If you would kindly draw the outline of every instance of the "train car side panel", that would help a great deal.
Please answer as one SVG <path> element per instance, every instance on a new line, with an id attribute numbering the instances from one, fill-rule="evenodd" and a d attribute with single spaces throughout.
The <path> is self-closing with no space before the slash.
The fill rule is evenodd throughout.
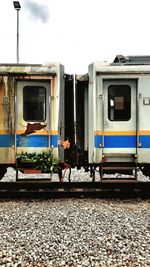
<path id="1" fill-rule="evenodd" d="M 139 87 L 138 97 L 139 107 L 139 132 L 138 157 L 138 162 L 141 163 L 150 163 L 150 76 L 139 77 L 138 87 Z"/>
<path id="2" fill-rule="evenodd" d="M 95 111 L 94 105 L 95 99 L 96 81 L 96 75 L 95 71 L 94 66 L 92 63 L 89 67 L 89 80 L 88 97 L 88 111 L 89 109 L 88 116 L 88 123 L 89 121 L 88 128 L 89 126 L 88 133 L 88 161 L 89 163 L 93 163 L 94 161 L 94 130 L 95 120 L 94 122 L 95 115 L 94 117 Z"/>
<path id="3" fill-rule="evenodd" d="M 95 105 L 96 109 L 95 114 L 96 114 L 95 119 L 94 136 L 94 162 L 96 163 L 100 163 L 102 159 L 102 150 L 104 141 L 103 138 L 104 127 L 103 114 L 104 102 L 103 85 L 103 80 L 101 76 L 96 75 L 96 88 Z"/>
<path id="4" fill-rule="evenodd" d="M 14 124 L 14 105 L 15 101 L 14 92 L 14 79 L 12 76 L 10 77 L 6 75 L 1 75 L 0 78 L 0 153 L 1 155 L 0 160 L 0 164 L 13 164 L 15 161 L 15 143 Z"/>
<path id="5" fill-rule="evenodd" d="M 57 81 L 57 88 L 55 91 L 58 93 L 55 93 L 55 107 L 54 111 L 53 116 L 55 116 L 57 111 L 58 116 L 57 121 L 58 119 L 58 125 L 55 124 L 53 127 L 55 130 L 58 129 L 58 155 L 62 162 L 63 160 L 64 162 L 64 149 L 62 145 L 61 146 L 61 142 L 65 140 L 65 91 L 64 70 L 64 66 L 62 65 L 59 66 L 59 71 Z M 54 121 L 56 121 L 55 119 Z M 51 122 L 52 124 L 52 121 Z"/>

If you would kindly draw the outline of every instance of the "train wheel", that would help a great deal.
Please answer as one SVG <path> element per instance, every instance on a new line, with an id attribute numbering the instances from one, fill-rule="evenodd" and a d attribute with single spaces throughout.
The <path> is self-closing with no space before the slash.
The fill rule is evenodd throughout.
<path id="1" fill-rule="evenodd" d="M 0 180 L 1 180 L 7 171 L 7 168 L 0 168 Z"/>

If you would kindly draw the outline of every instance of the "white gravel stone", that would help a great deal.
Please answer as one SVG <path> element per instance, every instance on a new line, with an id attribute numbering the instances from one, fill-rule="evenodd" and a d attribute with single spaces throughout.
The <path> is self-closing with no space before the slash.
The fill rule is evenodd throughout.
<path id="1" fill-rule="evenodd" d="M 0 266 L 7 267 L 25 267 L 29 266 L 42 267 L 59 267 L 63 266 L 76 267 L 84 266 L 87 267 L 123 267 L 146 267 L 150 266 L 150 203 L 139 199 L 135 200 L 126 200 L 122 201 L 118 200 L 82 199 L 60 199 L 58 200 L 26 200 L 14 201 L 10 200 L 0 201 Z M 71 181 L 91 181 L 89 173 L 85 173 L 83 169 L 80 170 L 72 169 Z M 15 171 L 9 167 L 2 181 L 15 182 Z M 139 172 L 139 180 L 144 181 L 149 180 Z M 52 177 L 52 181 L 58 181 L 58 175 Z M 19 173 L 19 177 L 26 178 L 30 177 Z M 96 181 L 99 181 L 99 174 L 96 172 Z M 68 178 L 68 170 L 65 177 L 66 182 Z M 31 175 L 31 178 L 37 178 L 37 175 Z M 49 178 L 49 175 L 43 175 L 44 178 Z"/>
<path id="2" fill-rule="evenodd" d="M 89 172 L 85 172 L 83 167 L 82 169 L 78 170 L 75 168 L 71 170 L 71 181 L 79 181 L 77 182 L 84 181 L 92 181 L 92 179 Z M 8 167 L 7 172 L 1 180 L 1 182 L 15 182 L 16 180 L 16 172 L 13 168 L 9 168 Z M 38 178 L 50 179 L 50 174 L 30 174 L 26 175 L 19 172 L 19 179 L 40 179 Z M 150 178 L 143 175 L 141 171 L 139 171 L 138 174 L 138 180 L 141 181 L 150 181 Z M 59 178 L 57 174 L 53 174 L 52 179 L 52 181 L 59 181 Z M 68 169 L 65 173 L 64 180 L 64 181 L 68 181 L 69 171 Z M 95 181 L 99 181 L 100 180 L 100 176 L 98 172 L 95 172 Z M 122 176 L 121 175 L 115 174 L 116 179 L 117 178 Z M 114 175 L 109 175 L 109 177 L 113 176 L 114 178 Z M 130 178 L 128 175 L 127 178 Z M 64 170 L 63 173 L 64 175 Z M 125 176 L 124 174 L 123 177 Z"/>
<path id="3" fill-rule="evenodd" d="M 59 199 L 55 200 L 19 200 L 21 201 L 5 200 L 0 202 L 0 266 L 25 267 L 29 266 L 49 267 L 54 266 L 58 267 L 65 266 L 75 267 L 86 266 L 84 267 L 113 266 L 146 267 L 150 266 L 150 203 L 142 200 L 121 200 L 79 199 Z"/>

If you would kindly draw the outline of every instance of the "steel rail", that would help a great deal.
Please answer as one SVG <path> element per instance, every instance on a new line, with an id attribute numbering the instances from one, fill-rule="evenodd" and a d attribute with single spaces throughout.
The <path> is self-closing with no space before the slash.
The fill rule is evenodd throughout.
<path id="1" fill-rule="evenodd" d="M 26 197 L 33 198 L 57 198 L 66 197 L 64 198 L 71 197 L 85 197 L 108 198 L 135 198 L 150 199 L 150 182 L 131 182 L 123 181 L 116 183 L 113 182 L 115 181 L 97 182 L 50 182 L 41 180 L 37 182 L 37 180 L 31 180 L 26 181 L 24 180 L 16 183 L 14 182 L 0 182 L 0 198 L 22 198 Z"/>

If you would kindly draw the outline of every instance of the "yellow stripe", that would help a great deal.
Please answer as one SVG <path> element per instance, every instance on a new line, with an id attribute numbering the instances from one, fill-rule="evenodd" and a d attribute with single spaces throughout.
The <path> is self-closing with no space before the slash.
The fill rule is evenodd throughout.
<path id="1" fill-rule="evenodd" d="M 56 130 L 51 130 L 50 133 L 52 135 L 58 135 L 58 131 Z"/>
<path id="2" fill-rule="evenodd" d="M 135 132 L 137 131 L 104 131 L 104 135 L 107 136 L 112 136 L 116 135 L 114 136 L 119 135 L 117 136 L 122 135 L 130 136 L 138 134 Z M 143 135 L 147 136 L 145 135 L 150 135 L 150 130 L 140 130 L 139 133 L 139 135 Z M 94 132 L 94 135 L 101 135 L 103 134 L 102 131 L 98 130 Z"/>
<path id="3" fill-rule="evenodd" d="M 136 135 L 136 131 L 104 131 L 104 135 L 106 136 L 115 135 L 126 135 L 130 136 L 132 135 Z M 49 132 L 44 130 L 40 130 L 38 131 L 37 131 L 33 134 L 48 135 Z M 139 133 L 139 135 L 150 135 L 150 130 L 140 130 Z M 11 134 L 9 130 L 0 130 L 0 134 Z M 94 135 L 99 136 L 103 134 L 102 131 L 98 130 L 94 132 Z M 51 130 L 50 133 L 50 135 L 58 135 L 58 131 L 56 130 Z M 24 130 L 16 130 L 16 134 L 22 134 L 26 131 Z"/>
<path id="4" fill-rule="evenodd" d="M 48 135 L 49 133 L 49 131 L 41 130 L 35 132 L 32 134 L 39 135 Z M 57 135 L 58 133 L 59 132 L 55 130 L 51 130 L 50 133 L 50 135 Z M 16 130 L 16 134 L 21 134 L 25 133 L 25 130 Z"/>
<path id="5" fill-rule="evenodd" d="M 106 136 L 117 136 L 115 135 L 121 136 L 125 136 L 123 135 L 128 136 L 136 135 L 136 131 L 104 131 L 103 135 L 104 134 Z M 95 131 L 95 135 L 102 135 L 102 131 Z"/>
<path id="6" fill-rule="evenodd" d="M 0 134 L 8 134 L 11 133 L 7 130 L 0 130 Z"/>
<path id="7" fill-rule="evenodd" d="M 113 135 L 118 135 L 118 136 L 122 135 L 125 136 L 123 135 L 128 136 L 136 135 L 136 131 L 104 131 L 104 135 L 108 136 Z"/>
<path id="8" fill-rule="evenodd" d="M 102 131 L 98 130 L 94 132 L 94 136 L 95 134 L 97 136 L 102 135 Z"/>
<path id="9" fill-rule="evenodd" d="M 141 130 L 140 132 L 139 130 L 139 135 L 150 135 L 150 131 L 148 130 Z"/>

